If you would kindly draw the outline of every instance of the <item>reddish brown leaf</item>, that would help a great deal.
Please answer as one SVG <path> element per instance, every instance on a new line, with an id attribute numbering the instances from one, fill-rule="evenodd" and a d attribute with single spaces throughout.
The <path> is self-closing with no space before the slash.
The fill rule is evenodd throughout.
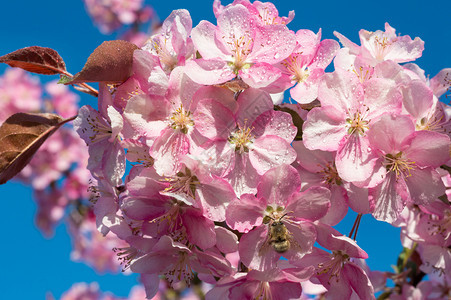
<path id="1" fill-rule="evenodd" d="M 133 51 L 140 48 L 130 42 L 119 40 L 115 40 L 113 41 L 105 41 L 98 47 L 94 51 L 89 57 L 82 70 L 74 76 L 73 80 L 65 84 L 71 84 L 87 82 L 119 83 L 122 83 L 130 77 L 132 73 Z"/>
<path id="2" fill-rule="evenodd" d="M 49 136 L 52 134 L 63 124 L 61 117 L 55 114 L 47 114 L 17 113 L 8 118 L 0 127 L 0 184 L 4 184 L 22 170 L 29 162 L 34 154 Z"/>
<path id="3" fill-rule="evenodd" d="M 59 54 L 54 50 L 50 48 L 46 48 L 37 46 L 33 46 L 20 49 L 0 57 L 0 62 L 5 63 L 13 67 L 18 67 L 30 72 L 41 74 L 51 75 L 58 74 L 62 73 L 66 71 L 65 63 Z"/>

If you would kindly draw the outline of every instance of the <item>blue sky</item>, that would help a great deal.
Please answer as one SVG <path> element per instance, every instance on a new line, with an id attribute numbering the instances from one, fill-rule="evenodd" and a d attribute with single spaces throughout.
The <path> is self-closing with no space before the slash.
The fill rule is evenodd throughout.
<path id="1" fill-rule="evenodd" d="M 46 240 L 34 226 L 35 205 L 31 197 L 31 190 L 17 183 L 9 183 L 0 187 L 3 216 L 0 219 L 2 270 L 0 274 L 0 299 L 44 299 L 46 292 L 52 292 L 56 299 L 74 283 L 82 281 L 90 282 L 97 281 L 102 290 L 110 291 L 119 296 L 127 296 L 130 289 L 136 282 L 136 276 L 113 275 L 99 276 L 88 267 L 81 263 L 70 262 L 70 241 L 64 226 L 58 226 L 54 239 Z M 322 27 L 323 38 L 334 38 L 333 31 L 338 31 L 353 41 L 358 43 L 358 30 L 363 29 L 373 31 L 384 28 L 384 23 L 388 22 L 402 35 L 418 36 L 425 41 L 425 50 L 422 57 L 416 61 L 431 77 L 443 68 L 451 66 L 451 32 L 449 26 L 449 13 L 451 9 L 451 1 L 380 1 L 376 2 L 364 1 L 291 1 L 281 0 L 275 2 L 281 15 L 288 15 L 288 11 L 295 10 L 296 17 L 289 25 L 291 30 L 308 29 L 315 31 Z M 81 70 L 87 57 L 102 41 L 115 39 L 115 35 L 104 36 L 95 28 L 85 11 L 81 0 L 65 1 L 48 0 L 44 1 L 23 0 L 19 2 L 3 1 L 0 22 L 0 56 L 20 48 L 35 45 L 50 47 L 58 51 L 65 61 L 68 69 L 73 74 Z M 375 221 L 369 216 L 364 216 L 360 227 L 357 242 L 370 256 L 368 262 L 372 268 L 390 271 L 401 248 L 399 240 L 399 230 L 387 224 Z M 190 11 L 195 26 L 202 18 L 213 22 L 212 1 L 198 0 L 196 1 L 160 1 L 151 4 L 162 21 L 174 9 L 185 8 Z M 337 228 L 344 234 L 349 233 L 355 217 L 353 213 Z M 95 98 L 82 95 L 82 103 L 95 105 Z M 57 78 L 52 76 L 40 78 L 43 82 Z M 0 64 L 0 75 L 4 72 L 6 66 Z"/>

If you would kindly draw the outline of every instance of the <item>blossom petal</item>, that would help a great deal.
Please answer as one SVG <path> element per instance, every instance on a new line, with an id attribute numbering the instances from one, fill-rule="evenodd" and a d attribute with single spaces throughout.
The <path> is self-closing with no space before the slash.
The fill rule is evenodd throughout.
<path id="1" fill-rule="evenodd" d="M 309 149 L 316 149 L 326 151 L 337 151 L 340 142 L 347 134 L 345 123 L 345 116 L 341 111 L 337 111 L 333 106 L 325 106 L 323 107 L 312 109 L 308 114 L 303 126 L 303 137 L 304 145 Z"/>
<path id="2" fill-rule="evenodd" d="M 256 171 L 260 174 L 262 174 L 274 167 L 278 166 L 282 164 L 291 164 L 295 160 L 296 156 L 295 150 L 291 147 L 289 143 L 282 138 L 277 136 L 273 136 L 264 136 L 255 140 L 253 144 L 251 145 L 249 153 L 249 159 Z"/>
<path id="3" fill-rule="evenodd" d="M 203 20 L 191 31 L 191 37 L 196 48 L 202 56 L 202 58 L 210 60 L 213 59 L 227 60 L 231 54 L 222 52 L 218 47 L 215 41 L 215 33 L 218 27 L 207 21 Z"/>
<path id="4" fill-rule="evenodd" d="M 308 220 L 313 221 L 317 220 L 325 216 L 330 206 L 330 192 L 328 188 L 322 187 L 316 186 L 318 187 L 312 187 L 302 192 L 298 192 L 293 194 L 290 198 L 286 207 L 286 211 L 289 211 L 291 216 L 295 218 L 304 219 Z M 272 181 L 275 182 L 280 182 L 278 181 Z"/>
<path id="5" fill-rule="evenodd" d="M 233 229 L 237 230 L 241 232 L 247 232 L 255 226 L 261 226 L 263 219 L 264 211 L 266 207 L 266 201 L 260 198 L 256 198 L 256 197 L 250 194 L 243 194 L 240 198 L 230 203 L 227 208 L 226 213 L 227 224 Z"/>
<path id="6" fill-rule="evenodd" d="M 257 190 L 257 194 L 258 198 L 265 199 L 268 204 L 274 203 L 279 205 L 283 207 L 286 205 L 288 199 L 290 199 L 294 193 L 300 191 L 301 185 L 301 181 L 298 173 L 295 168 L 287 164 L 284 164 L 278 167 L 273 168 L 268 171 L 261 177 Z"/>
<path id="7" fill-rule="evenodd" d="M 297 128 L 293 124 L 292 118 L 290 114 L 284 112 L 278 111 L 270 110 L 263 113 L 254 121 L 252 125 L 253 131 L 252 131 L 255 136 L 275 135 L 284 139 L 289 143 L 291 143 L 295 137 L 297 133 Z"/>

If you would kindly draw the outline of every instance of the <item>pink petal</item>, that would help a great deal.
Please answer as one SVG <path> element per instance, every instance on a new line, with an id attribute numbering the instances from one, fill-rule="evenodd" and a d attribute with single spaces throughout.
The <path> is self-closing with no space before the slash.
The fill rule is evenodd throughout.
<path id="1" fill-rule="evenodd" d="M 303 137 L 304 145 L 309 149 L 316 149 L 326 151 L 337 151 L 340 142 L 347 134 L 347 130 L 345 124 L 345 119 L 344 111 L 339 110 L 337 111 L 335 107 L 329 106 L 323 106 L 321 107 L 312 109 L 308 114 L 303 126 Z"/>
<path id="2" fill-rule="evenodd" d="M 232 253 L 238 251 L 238 237 L 234 233 L 227 229 L 223 227 L 216 226 L 215 228 L 216 236 L 216 247 L 223 253 Z"/>
<path id="3" fill-rule="evenodd" d="M 164 96 L 167 90 L 168 86 L 168 77 L 165 72 L 161 68 L 159 62 L 159 58 L 146 51 L 142 50 L 136 50 L 133 54 L 133 68 L 134 76 L 140 84 L 141 90 L 152 95 L 159 96 Z"/>
<path id="4" fill-rule="evenodd" d="M 347 190 L 349 207 L 354 211 L 358 213 L 366 214 L 371 213 L 372 209 L 371 210 L 370 203 L 368 197 L 368 188 L 361 188 L 356 186 L 352 184 L 348 184 L 346 188 Z"/>
<path id="5" fill-rule="evenodd" d="M 446 163 L 450 158 L 450 140 L 447 135 L 431 131 L 418 131 L 415 136 L 412 140 L 409 148 L 406 149 L 404 153 L 410 160 L 416 162 L 414 163 L 420 167 L 431 167 L 435 168 L 441 165 Z"/>
<path id="6" fill-rule="evenodd" d="M 250 194 L 243 194 L 240 198 L 230 203 L 227 208 L 226 213 L 227 224 L 233 229 L 237 230 L 240 232 L 247 232 L 256 226 L 261 226 L 263 219 L 264 211 L 266 208 L 266 202 L 264 199 L 258 198 Z"/>
<path id="7" fill-rule="evenodd" d="M 409 82 L 408 87 L 402 88 L 403 94 L 403 103 L 404 107 L 411 116 L 415 119 L 420 119 L 426 116 L 429 111 L 432 107 L 433 103 L 433 92 L 425 83 L 420 80 L 413 80 Z"/>
<path id="8" fill-rule="evenodd" d="M 158 174 L 162 176 L 168 176 L 173 175 L 179 170 L 180 166 L 180 161 L 183 156 L 188 153 L 189 146 L 189 142 L 185 134 L 182 133 L 171 128 L 167 128 L 162 132 L 161 136 L 156 139 L 151 150 L 151 155 L 155 160 L 154 166 Z"/>
<path id="9" fill-rule="evenodd" d="M 339 232 L 330 226 L 319 223 L 317 225 L 317 242 L 322 246 L 332 251 L 340 250 L 342 251 L 351 257 L 356 258 L 361 258 L 365 259 L 368 258 L 368 254 L 364 250 L 359 247 L 355 241 L 348 237 L 343 235 Z"/>
<path id="10" fill-rule="evenodd" d="M 211 181 L 207 182 L 203 182 L 197 190 L 197 194 L 201 201 L 205 216 L 211 220 L 221 222 L 225 220 L 226 216 L 226 206 L 232 201 L 237 198 L 231 185 L 223 179 L 218 177 L 214 177 Z"/>
<path id="11" fill-rule="evenodd" d="M 200 211 L 195 209 L 187 209 L 185 213 L 182 215 L 183 225 L 185 226 L 189 241 L 203 249 L 207 249 L 213 247 L 216 243 L 216 234 L 214 228 L 214 222 L 204 217 Z"/>
<path id="12" fill-rule="evenodd" d="M 361 299 L 375 299 L 373 286 L 366 273 L 359 267 L 352 263 L 348 263 L 344 265 L 341 275 L 342 273 L 344 278 L 345 277 L 354 290 Z"/>
<path id="13" fill-rule="evenodd" d="M 250 22 L 251 16 L 248 10 L 244 6 L 240 5 L 234 5 L 228 7 L 218 16 L 217 20 L 218 28 L 216 32 L 216 39 L 226 45 L 227 49 L 230 49 L 235 43 L 238 40 L 244 39 L 245 41 L 250 40 L 254 38 L 255 28 L 255 22 Z"/>
<path id="14" fill-rule="evenodd" d="M 232 113 L 236 113 L 238 107 L 237 102 L 234 97 L 234 93 L 231 91 L 220 87 L 214 86 L 205 86 L 198 89 L 193 97 L 193 103 L 191 104 L 191 108 L 194 112 L 196 109 L 197 103 L 204 99 L 213 99 L 220 103 L 230 110 Z"/>
<path id="15" fill-rule="evenodd" d="M 401 112 L 402 100 L 402 96 L 398 89 L 395 81 L 393 80 L 382 78 L 374 78 L 367 81 L 363 83 L 365 98 L 365 100 L 369 109 L 367 119 L 371 119 L 374 123 L 379 116 L 386 112 L 389 113 L 396 114 Z"/>
<path id="16" fill-rule="evenodd" d="M 424 41 L 417 37 L 413 40 L 408 36 L 398 36 L 396 42 L 392 43 L 392 47 L 385 57 L 385 60 L 391 60 L 398 63 L 402 63 L 415 60 L 421 56 L 424 49 Z"/>
<path id="17" fill-rule="evenodd" d="M 143 197 L 129 197 L 131 198 L 126 198 L 121 206 L 121 209 L 125 215 L 132 219 L 137 220 L 151 220 L 157 217 L 162 215 L 166 210 L 163 205 L 168 201 L 161 199 L 151 199 Z"/>
<path id="18" fill-rule="evenodd" d="M 343 47 L 349 48 L 351 54 L 358 55 L 360 52 L 360 46 L 359 46 L 351 41 L 341 34 L 335 31 L 334 30 L 334 35 L 338 38 Z"/>
<path id="19" fill-rule="evenodd" d="M 225 139 L 220 139 L 207 142 L 197 149 L 189 154 L 195 155 L 197 159 L 207 166 L 212 174 L 218 176 L 223 177 L 230 173 L 233 169 L 235 165 L 235 149 L 231 147 L 231 144 Z"/>
<path id="20" fill-rule="evenodd" d="M 306 104 L 311 102 L 318 98 L 318 91 L 320 80 L 324 74 L 324 70 L 320 69 L 312 69 L 309 74 L 308 78 L 302 82 L 297 83 L 290 91 L 291 97 L 299 103 Z"/>
<path id="21" fill-rule="evenodd" d="M 260 62 L 272 64 L 275 64 L 287 58 L 293 51 L 296 45 L 296 35 L 284 25 L 273 24 L 269 26 L 259 27 L 256 31 L 253 47 L 251 52 L 247 59 L 251 62 Z"/>
<path id="22" fill-rule="evenodd" d="M 342 140 L 338 149 L 335 162 L 338 174 L 343 179 L 350 182 L 356 181 L 359 182 L 367 180 L 372 174 L 379 155 L 371 148 L 367 137 L 363 137 L 359 135 L 354 134 L 348 136 L 347 140 Z"/>
<path id="23" fill-rule="evenodd" d="M 313 57 L 315 54 L 318 48 L 321 38 L 321 28 L 317 34 L 309 30 L 303 29 L 296 31 L 296 36 L 297 46 L 295 52 L 298 53 L 302 53 L 302 55 L 305 55 L 309 57 Z"/>
<path id="24" fill-rule="evenodd" d="M 325 74 L 322 78 L 321 82 L 319 86 L 318 97 L 322 106 L 333 106 L 336 110 L 342 114 L 346 113 L 348 110 L 358 106 L 363 100 L 363 88 L 357 76 L 345 71 L 336 70 L 335 72 Z"/>
<path id="25" fill-rule="evenodd" d="M 335 162 L 335 157 L 334 153 L 326 151 L 314 150 L 310 150 L 306 148 L 303 141 L 293 141 L 292 145 L 294 149 L 295 149 L 297 153 L 297 157 L 296 162 L 308 171 L 314 173 L 322 172 L 327 165 L 331 165 Z"/>
<path id="26" fill-rule="evenodd" d="M 301 183 L 298 172 L 292 166 L 285 164 L 278 167 L 273 168 L 266 172 L 261 178 L 259 183 L 258 188 L 257 194 L 258 198 L 265 199 L 267 204 L 272 204 L 274 203 L 284 207 L 293 194 L 300 191 Z"/>
<path id="27" fill-rule="evenodd" d="M 285 139 L 288 143 L 292 142 L 297 133 L 297 128 L 293 124 L 292 118 L 290 114 L 284 112 L 278 111 L 270 110 L 263 113 L 254 121 L 252 125 L 253 131 L 252 131 L 255 136 L 259 136 L 274 135 Z"/>
<path id="28" fill-rule="evenodd" d="M 284 75 L 280 69 L 266 63 L 257 63 L 248 68 L 249 69 L 240 70 L 239 75 L 243 81 L 251 87 L 261 89 L 266 91 L 270 93 L 278 93 L 284 91 L 292 85 L 289 77 Z"/>
<path id="29" fill-rule="evenodd" d="M 225 53 L 220 50 L 217 45 L 215 41 L 215 35 L 217 27 L 209 22 L 204 20 L 203 20 L 191 31 L 191 37 L 196 48 L 202 56 L 203 59 L 211 60 L 212 59 L 226 60 L 230 58 L 230 53 Z"/>
<path id="30" fill-rule="evenodd" d="M 326 215 L 320 219 L 322 223 L 333 226 L 338 224 L 346 215 L 348 211 L 349 206 L 348 205 L 348 199 L 346 190 L 342 186 L 332 185 L 330 188 L 331 193 L 330 200 L 330 207 Z"/>
<path id="31" fill-rule="evenodd" d="M 196 128 L 201 134 L 210 139 L 215 139 L 220 138 L 227 139 L 229 136 L 231 131 L 235 129 L 235 119 L 233 113 L 228 109 L 218 102 L 212 99 L 207 99 L 200 101 L 195 112 L 193 116 Z"/>
<path id="32" fill-rule="evenodd" d="M 257 192 L 257 187 L 258 181 L 260 177 L 257 171 L 250 161 L 247 154 L 243 153 L 244 154 L 235 154 L 234 167 L 232 171 L 228 174 L 226 178 L 232 186 L 237 196 L 239 197 L 242 195 L 247 193 L 254 194 Z"/>
<path id="33" fill-rule="evenodd" d="M 428 204 L 440 196 L 445 194 L 446 190 L 444 185 L 438 172 L 431 168 L 419 169 L 421 168 L 417 168 L 411 172 L 411 176 L 406 177 L 405 179 L 410 195 L 412 201 L 416 204 Z"/>
<path id="34" fill-rule="evenodd" d="M 290 199 L 285 210 L 290 212 L 290 216 L 292 216 L 297 219 L 304 219 L 308 220 L 313 221 L 317 220 L 325 216 L 330 206 L 330 192 L 327 188 L 318 186 L 310 188 L 305 191 L 295 193 Z M 272 181 L 275 182 L 281 182 L 279 181 Z"/>
<path id="35" fill-rule="evenodd" d="M 197 59 L 188 61 L 185 66 L 185 73 L 195 82 L 199 84 L 207 85 L 211 85 L 223 83 L 228 81 L 236 77 L 236 76 L 232 71 L 227 62 L 223 60 L 211 59 L 213 60 Z"/>
<path id="36" fill-rule="evenodd" d="M 391 114 L 384 114 L 378 121 L 372 124 L 368 132 L 368 138 L 371 145 L 376 149 L 380 150 L 386 154 L 396 154 L 401 151 L 409 145 L 412 138 L 412 134 L 415 130 L 414 124 L 410 118 L 411 117 Z"/>
<path id="37" fill-rule="evenodd" d="M 402 198 L 398 191 L 405 184 L 404 180 L 399 180 L 400 187 L 397 187 L 398 183 L 397 182 L 396 176 L 394 173 L 390 172 L 382 183 L 377 186 L 377 187 L 370 189 L 370 195 L 372 198 L 371 203 L 374 207 L 373 215 L 376 219 L 387 222 L 392 223 L 398 219 L 399 215 L 405 206 L 405 202 Z"/>
<path id="38" fill-rule="evenodd" d="M 337 52 L 340 48 L 340 47 L 337 41 L 329 39 L 328 39 L 321 41 L 321 42 L 318 48 L 315 56 L 312 62 L 309 66 L 309 68 L 316 69 L 314 68 L 319 68 L 323 70 L 331 63 Z"/>
<path id="39" fill-rule="evenodd" d="M 271 282 L 269 285 L 271 291 L 271 295 L 273 300 L 294 299 L 300 299 L 302 292 L 302 288 L 300 284 L 295 282 Z"/>
<path id="40" fill-rule="evenodd" d="M 292 147 L 283 138 L 276 136 L 269 135 L 261 137 L 255 140 L 253 144 L 251 144 L 249 154 L 249 160 L 252 164 L 256 171 L 261 175 L 270 169 L 274 167 L 278 166 L 282 164 L 290 164 L 294 161 L 296 157 L 296 153 Z"/>
<path id="41" fill-rule="evenodd" d="M 125 160 L 125 151 L 123 147 L 117 142 L 115 142 L 105 149 L 102 160 L 101 166 L 103 173 L 104 178 L 111 182 L 113 186 L 118 186 L 122 184 L 122 178 L 125 172 L 126 163 Z"/>
<path id="42" fill-rule="evenodd" d="M 314 226 L 309 222 L 295 222 L 289 221 L 284 223 L 291 236 L 291 245 L 289 250 L 283 254 L 290 262 L 290 263 L 294 263 L 300 259 L 305 255 L 311 252 L 316 239 L 316 231 Z"/>
<path id="43" fill-rule="evenodd" d="M 441 96 L 448 90 L 451 84 L 450 82 L 451 68 L 445 68 L 447 69 L 442 69 L 439 73 L 430 80 L 430 87 L 432 91 L 433 91 L 435 96 L 439 98 Z"/>
<path id="44" fill-rule="evenodd" d="M 246 124 L 248 126 L 253 123 L 258 116 L 263 113 L 269 110 L 272 110 L 274 106 L 273 105 L 270 95 L 266 92 L 256 89 L 250 88 L 242 92 L 237 100 L 239 107 L 236 117 L 237 123 L 242 126 Z"/>
<path id="45" fill-rule="evenodd" d="M 129 126 L 131 126 L 131 132 L 133 135 L 129 138 L 134 138 L 136 134 L 143 136 L 156 137 L 160 135 L 161 131 L 167 127 L 166 117 L 170 114 L 170 103 L 164 99 L 160 98 L 155 99 L 145 95 L 136 95 L 129 99 L 123 114 L 124 119 Z"/>

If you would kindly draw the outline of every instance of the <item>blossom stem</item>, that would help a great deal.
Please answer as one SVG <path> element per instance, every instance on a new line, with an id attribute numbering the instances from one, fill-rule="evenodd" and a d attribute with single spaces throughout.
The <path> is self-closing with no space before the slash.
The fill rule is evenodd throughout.
<path id="1" fill-rule="evenodd" d="M 348 236 L 354 240 L 355 242 L 357 234 L 361 219 L 362 215 L 360 212 L 357 216 L 352 228 Z"/>

